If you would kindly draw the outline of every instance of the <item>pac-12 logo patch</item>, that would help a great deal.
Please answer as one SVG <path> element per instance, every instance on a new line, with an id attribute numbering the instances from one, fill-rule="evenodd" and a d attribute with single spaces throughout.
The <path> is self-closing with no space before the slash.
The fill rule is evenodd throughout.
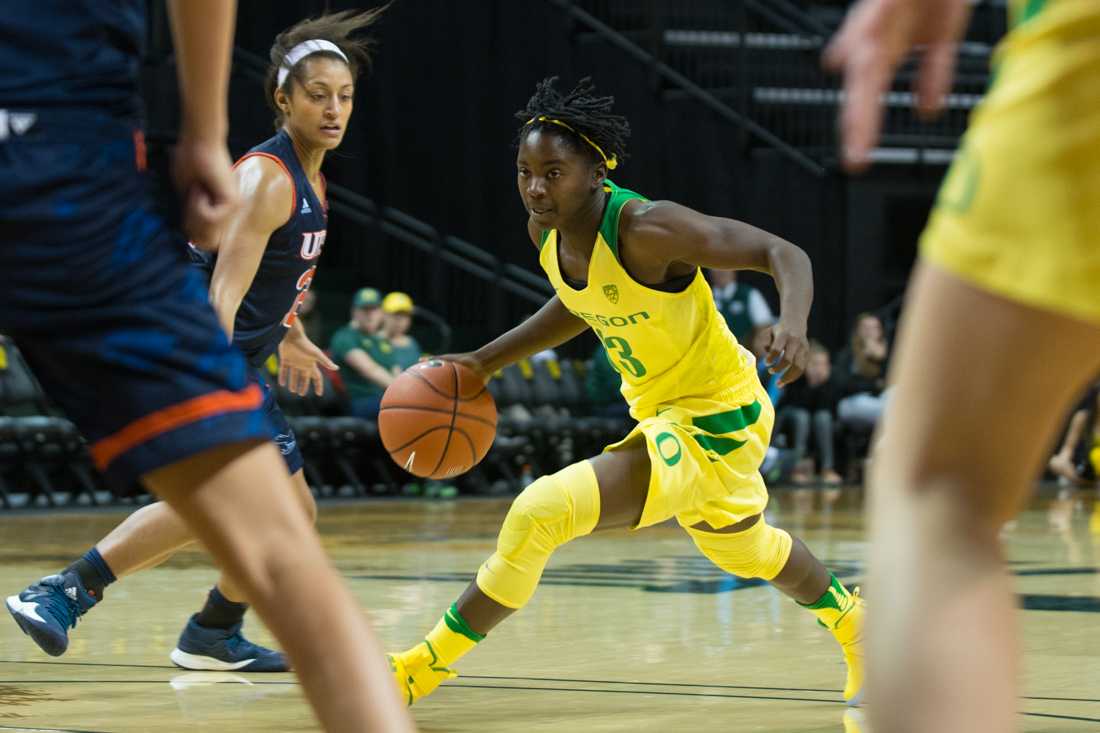
<path id="1" fill-rule="evenodd" d="M 617 304 L 619 301 L 619 292 L 617 286 L 613 284 L 608 284 L 603 286 L 603 293 L 612 304 Z"/>

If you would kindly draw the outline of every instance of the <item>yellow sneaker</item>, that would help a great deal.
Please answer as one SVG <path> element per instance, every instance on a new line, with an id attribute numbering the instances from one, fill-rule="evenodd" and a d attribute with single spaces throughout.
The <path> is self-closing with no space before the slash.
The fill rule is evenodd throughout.
<path id="1" fill-rule="evenodd" d="M 862 703 L 864 695 L 864 659 L 863 634 L 865 610 L 865 601 L 860 596 L 858 587 L 853 593 L 853 606 L 832 631 L 842 649 L 847 668 L 847 678 L 843 696 L 849 706 L 856 707 Z"/>
<path id="2" fill-rule="evenodd" d="M 405 652 L 387 655 L 399 690 L 409 706 L 432 692 L 445 680 L 454 678 L 459 675 L 453 670 L 438 665 L 438 659 L 429 642 L 424 641 Z"/>

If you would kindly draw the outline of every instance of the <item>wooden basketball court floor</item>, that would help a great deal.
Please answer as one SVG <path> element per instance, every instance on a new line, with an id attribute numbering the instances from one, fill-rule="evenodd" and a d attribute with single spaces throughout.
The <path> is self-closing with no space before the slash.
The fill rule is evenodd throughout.
<path id="1" fill-rule="evenodd" d="M 553 559 L 533 603 L 499 628 L 457 667 L 463 675 L 412 709 L 421 731 L 477 733 L 702 730 L 867 733 L 866 723 L 846 713 L 840 695 L 845 670 L 834 642 L 809 616 L 768 586 L 747 584 L 711 568 L 678 528 L 666 526 L 635 533 L 617 532 L 584 538 L 562 549 Z M 0 619 L 0 731 L 300 731 L 317 729 L 291 674 L 191 673 L 172 667 L 167 657 L 188 614 L 197 609 L 215 576 L 203 553 L 187 551 L 157 569 L 135 575 L 109 588 L 104 601 L 80 622 L 66 656 L 52 659 L 39 651 L 6 616 Z M 1025 676 L 1019 728 L 1029 731 L 1100 731 L 1100 512 L 1093 519 L 1094 495 L 1038 499 L 1004 535 L 1021 597 Z M 404 648 L 421 637 L 455 598 L 492 547 L 507 500 L 462 500 L 448 503 L 390 502 L 322 505 L 319 525 L 328 548 L 389 648 Z M 5 596 L 70 562 L 122 518 L 124 510 L 0 516 L 0 590 Z M 859 492 L 848 491 L 829 507 L 817 491 L 776 491 L 770 509 L 772 521 L 799 534 L 848 584 L 861 580 L 866 546 Z M 259 642 L 272 638 L 252 616 L 244 629 Z M 347 695 L 392 694 L 348 689 Z"/>

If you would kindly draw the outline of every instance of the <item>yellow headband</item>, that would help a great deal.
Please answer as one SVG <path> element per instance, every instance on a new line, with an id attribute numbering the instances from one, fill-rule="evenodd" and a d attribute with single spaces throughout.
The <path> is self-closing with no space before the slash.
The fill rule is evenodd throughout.
<path id="1" fill-rule="evenodd" d="M 601 148 L 587 136 L 581 133 L 568 124 L 560 120 L 549 118 L 544 115 L 530 118 L 526 124 L 529 125 L 537 121 L 552 123 L 569 130 L 580 137 L 594 149 L 596 150 L 605 163 L 608 170 L 614 170 L 617 166 L 617 159 L 614 155 L 608 158 Z"/>

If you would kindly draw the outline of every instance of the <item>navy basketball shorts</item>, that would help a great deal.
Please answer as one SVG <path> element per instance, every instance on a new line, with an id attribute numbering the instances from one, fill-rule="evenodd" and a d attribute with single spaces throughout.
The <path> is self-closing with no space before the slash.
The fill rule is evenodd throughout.
<path id="1" fill-rule="evenodd" d="M 278 448 L 287 466 L 289 472 L 292 476 L 304 467 L 304 459 L 298 446 L 296 436 L 285 415 L 277 402 L 274 390 L 270 387 L 269 382 L 263 377 L 259 367 L 251 366 L 249 370 L 251 381 L 261 389 L 263 394 L 262 409 L 272 429 L 271 438 Z"/>
<path id="2" fill-rule="evenodd" d="M 188 261 L 185 244 L 154 211 L 144 167 L 144 145 L 130 124 L 89 111 L 65 115 L 44 111 L 29 128 L 0 142 L 0 329 L 15 341 L 47 395 L 73 421 L 88 441 L 93 460 L 115 490 L 124 493 L 141 475 L 219 446 L 269 439 L 272 433 L 263 410 L 264 391 L 250 379 L 244 358 L 229 344 L 209 304 L 205 285 Z"/>

